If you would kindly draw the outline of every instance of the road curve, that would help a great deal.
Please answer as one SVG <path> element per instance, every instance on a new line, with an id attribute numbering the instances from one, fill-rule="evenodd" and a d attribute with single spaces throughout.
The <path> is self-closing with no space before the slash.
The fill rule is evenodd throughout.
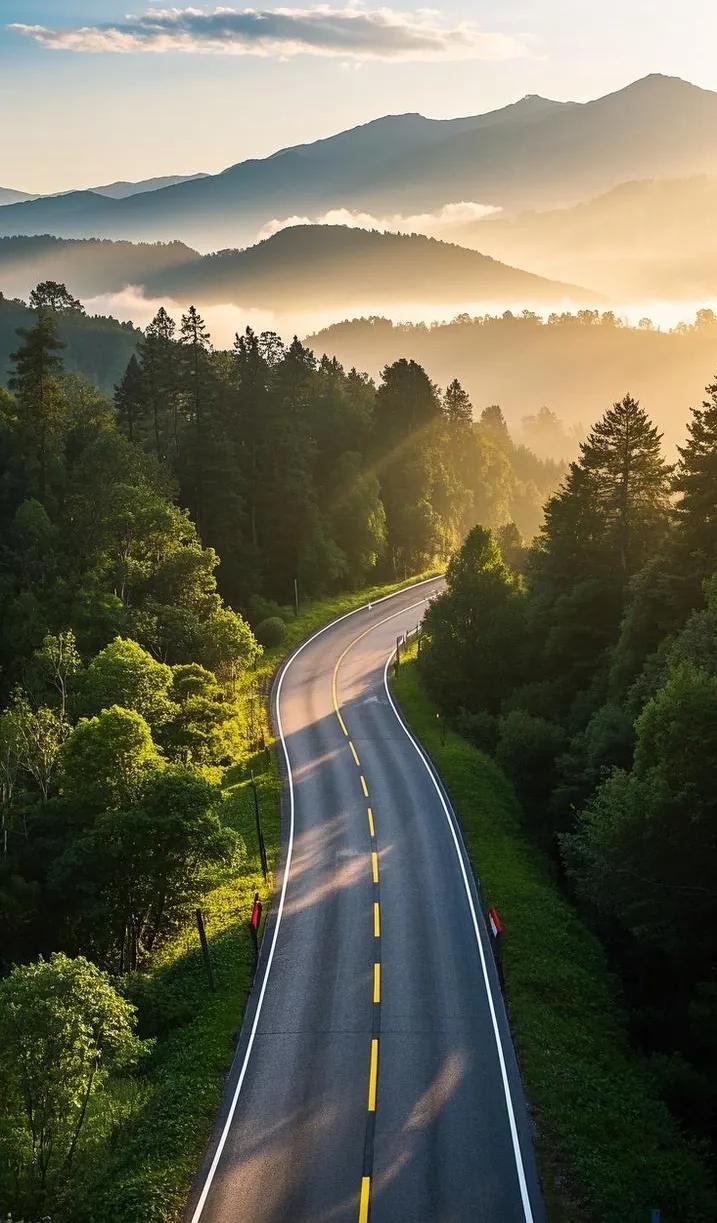
<path id="1" fill-rule="evenodd" d="M 415 629 L 441 580 L 431 580 L 342 618 L 310 640 L 289 659 L 274 690 L 274 713 L 286 765 L 283 848 L 277 898 L 264 937 L 260 964 L 213 1138 L 186 1212 L 187 1223 L 378 1223 L 545 1223 L 527 1112 L 480 901 L 453 814 L 438 778 L 401 719 L 386 684 L 387 663 L 399 634 Z"/>

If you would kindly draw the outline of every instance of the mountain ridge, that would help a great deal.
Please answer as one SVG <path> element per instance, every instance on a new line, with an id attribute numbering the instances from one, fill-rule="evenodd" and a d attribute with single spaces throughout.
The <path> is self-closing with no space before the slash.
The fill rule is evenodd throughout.
<path id="1" fill-rule="evenodd" d="M 229 305 L 285 311 L 311 311 L 320 301 L 322 308 L 342 310 L 350 304 L 373 308 L 393 302 L 411 305 L 432 302 L 463 306 L 466 302 L 560 304 L 569 301 L 587 305 L 602 299 L 589 289 L 532 275 L 473 250 L 417 234 L 396 234 L 339 226 L 298 226 L 289 227 L 253 246 L 202 255 L 183 243 L 139 244 L 93 239 L 61 239 L 50 236 L 0 238 L 0 284 L 17 295 L 25 297 L 37 280 L 51 278 L 65 282 L 76 297 L 93 297 L 141 287 L 147 297 L 200 306 Z"/>
<path id="2" fill-rule="evenodd" d="M 65 237 L 93 236 L 148 241 L 178 238 L 203 250 L 245 245 L 271 220 L 297 215 L 319 216 L 333 208 L 358 208 L 378 216 L 434 210 L 455 199 L 501 206 L 506 212 L 571 204 L 632 178 L 717 172 L 717 94 L 676 78 L 653 74 L 603 97 L 584 103 L 560 102 L 533 96 L 483 114 L 449 119 L 428 119 L 414 111 L 402 116 L 385 116 L 310 143 L 279 150 L 269 157 L 245 160 L 214 174 L 112 201 L 93 192 L 61 196 L 64 204 L 43 200 L 7 205 L 0 210 L 0 235 L 52 232 Z"/>

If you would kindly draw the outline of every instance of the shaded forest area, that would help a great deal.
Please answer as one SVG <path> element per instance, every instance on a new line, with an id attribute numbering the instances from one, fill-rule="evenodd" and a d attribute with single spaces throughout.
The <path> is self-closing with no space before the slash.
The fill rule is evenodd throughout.
<path id="1" fill-rule="evenodd" d="M 130 323 L 123 323 L 107 316 L 89 316 L 78 306 L 72 311 L 60 311 L 57 320 L 58 335 L 63 344 L 63 365 L 67 372 L 81 374 L 103 393 L 111 395 L 115 385 L 120 379 L 130 357 L 135 351 L 142 333 Z M 5 298 L 0 292 L 0 386 L 6 385 L 12 370 L 11 354 L 17 349 L 17 329 L 31 327 L 35 321 L 32 309 L 21 300 Z"/>
<path id="2" fill-rule="evenodd" d="M 717 766 L 717 386 L 710 385 L 703 406 L 692 411 L 687 438 L 673 467 L 665 461 L 660 434 L 644 411 L 629 395 L 609 409 L 592 429 L 558 491 L 547 501 L 544 525 L 531 548 L 503 551 L 490 531 L 475 527 L 449 566 L 447 592 L 428 612 L 421 668 L 430 691 L 459 731 L 496 760 L 512 779 L 521 802 L 525 827 L 553 862 L 558 878 L 603 940 L 622 984 L 634 1043 L 650 1061 L 671 1111 L 697 1142 L 715 1144 L 717 984 L 715 977 L 717 887 L 715 770 Z"/>

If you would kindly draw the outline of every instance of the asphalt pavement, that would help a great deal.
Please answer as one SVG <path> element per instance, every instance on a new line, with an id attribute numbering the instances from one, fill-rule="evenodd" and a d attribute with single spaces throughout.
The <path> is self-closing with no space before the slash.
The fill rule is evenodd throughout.
<path id="1" fill-rule="evenodd" d="M 210 1147 L 189 1201 L 186 1223 L 403 1223 L 544 1223 L 545 1215 L 535 1166 L 530 1123 L 479 895 L 452 810 L 438 778 L 401 719 L 386 684 L 387 663 L 398 636 L 417 627 L 440 579 L 407 590 L 339 620 L 294 653 L 279 678 L 272 702 L 285 765 L 284 838 L 275 898 L 265 933 L 257 976 Z"/>

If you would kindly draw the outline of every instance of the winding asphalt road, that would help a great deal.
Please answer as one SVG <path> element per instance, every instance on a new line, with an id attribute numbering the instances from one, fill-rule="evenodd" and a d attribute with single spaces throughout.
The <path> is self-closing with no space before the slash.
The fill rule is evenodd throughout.
<path id="1" fill-rule="evenodd" d="M 415 628 L 441 582 L 432 580 L 341 619 L 309 641 L 288 661 L 275 689 L 274 710 L 286 764 L 285 840 L 278 896 L 264 936 L 260 965 L 212 1143 L 185 1215 L 188 1223 L 518 1223 L 543 1223 L 545 1216 L 535 1168 L 529 1120 L 480 902 L 452 811 L 436 776 L 395 709 L 386 682 L 387 664 L 398 635 Z"/>

